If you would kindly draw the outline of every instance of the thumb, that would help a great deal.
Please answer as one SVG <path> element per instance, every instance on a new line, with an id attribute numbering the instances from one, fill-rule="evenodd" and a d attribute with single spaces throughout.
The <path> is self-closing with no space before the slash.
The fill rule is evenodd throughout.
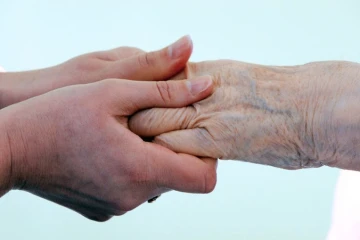
<path id="1" fill-rule="evenodd" d="M 172 107 L 183 107 L 208 97 L 212 93 L 213 83 L 211 76 L 203 76 L 188 80 L 167 81 L 151 82 L 129 81 L 112 81 L 115 85 L 111 85 L 111 91 L 117 94 L 108 94 L 110 110 L 112 108 L 115 114 L 119 114 L 130 115 L 140 110 L 155 107 L 163 107 L 167 108 Z"/>
<path id="2" fill-rule="evenodd" d="M 118 77 L 133 80 L 162 80 L 167 79 L 176 74 L 185 67 L 187 62 L 189 59 L 192 52 L 193 45 L 190 36 L 185 36 L 180 39 L 174 43 L 169 46 L 157 51 L 151 52 L 145 52 L 123 60 L 117 62 L 118 67 L 112 67 L 113 71 L 115 71 L 122 75 L 118 76 L 114 75 L 115 77 L 120 78 Z M 119 73 L 119 69 L 123 69 L 127 70 Z"/>

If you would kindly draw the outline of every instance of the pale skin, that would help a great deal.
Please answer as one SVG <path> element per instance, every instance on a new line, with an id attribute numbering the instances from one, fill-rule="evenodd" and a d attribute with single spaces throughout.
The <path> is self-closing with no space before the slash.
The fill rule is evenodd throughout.
<path id="1" fill-rule="evenodd" d="M 154 142 L 175 151 L 201 157 L 239 160 L 288 169 L 319 167 L 324 165 L 360 171 L 360 102 L 360 65 L 352 62 L 318 62 L 297 66 L 285 67 L 265 66 L 234 61 L 221 60 L 196 63 L 189 63 L 184 71 L 173 79 L 179 79 L 203 75 L 209 75 L 213 77 L 215 87 L 214 92 L 210 97 L 191 106 L 175 109 L 151 109 L 138 113 L 130 119 L 130 129 L 141 136 L 154 137 Z"/>
<path id="2" fill-rule="evenodd" d="M 185 154 L 179 154 L 153 143 L 145 142 L 128 129 L 128 118 L 137 111 L 154 107 L 183 107 L 205 98 L 211 94 L 213 89 L 212 80 L 210 76 L 178 81 L 153 81 L 165 79 L 175 74 L 184 67 L 191 53 L 192 45 L 190 39 L 185 37 L 176 44 L 156 52 L 147 53 L 135 48 L 121 48 L 110 51 L 84 55 L 51 68 L 23 73 L 2 73 L 0 79 L 1 92 L 0 131 L 0 196 L 13 189 L 24 190 L 69 208 L 92 220 L 104 221 L 114 216 L 124 214 L 150 199 L 170 190 L 194 193 L 208 193 L 214 189 L 216 182 L 216 160 L 209 158 L 200 158 Z M 143 81 L 129 81 L 137 79 Z"/>

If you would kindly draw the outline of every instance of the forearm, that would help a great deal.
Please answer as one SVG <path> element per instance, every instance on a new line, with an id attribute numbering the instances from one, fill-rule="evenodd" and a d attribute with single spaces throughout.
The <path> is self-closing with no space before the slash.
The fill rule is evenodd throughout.
<path id="1" fill-rule="evenodd" d="M 54 89 L 59 86 L 53 86 L 55 81 L 50 80 L 57 74 L 56 69 L 58 68 L 52 67 L 38 70 L 27 71 L 21 72 L 10 72 L 0 73 L 0 109 L 4 108 L 15 103 L 19 102 L 44 93 Z"/>
<path id="2" fill-rule="evenodd" d="M 353 84 L 351 88 L 354 88 L 348 90 L 338 99 L 324 108 L 324 117 L 314 124 L 315 129 L 314 133 L 315 146 L 317 150 L 316 153 L 319 159 L 329 166 L 351 170 L 360 171 L 360 104 L 359 106 L 360 98 L 360 94 L 355 92 L 360 88 L 360 84 Z"/>
<path id="3" fill-rule="evenodd" d="M 308 96 L 307 107 L 303 109 L 303 113 L 307 115 L 307 119 L 308 133 L 304 130 L 306 138 L 304 140 L 312 146 L 310 158 L 316 158 L 325 165 L 345 169 L 360 171 L 360 105 L 358 104 L 360 101 L 360 64 L 349 62 L 334 62 L 311 63 L 308 67 L 308 74 L 303 73 L 303 77 L 310 74 L 319 77 L 313 78 L 308 77 Z"/>

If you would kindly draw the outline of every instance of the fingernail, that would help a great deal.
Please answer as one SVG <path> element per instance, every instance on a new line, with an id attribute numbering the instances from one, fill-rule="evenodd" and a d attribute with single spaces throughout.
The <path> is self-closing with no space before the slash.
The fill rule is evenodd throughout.
<path id="1" fill-rule="evenodd" d="M 176 59 L 180 57 L 183 53 L 192 43 L 191 37 L 188 35 L 181 38 L 177 41 L 168 47 L 168 54 L 171 59 Z"/>
<path id="2" fill-rule="evenodd" d="M 212 80 L 210 76 L 203 76 L 201 77 L 200 77 L 193 79 L 189 81 L 187 81 L 188 85 L 189 88 L 192 95 L 197 95 L 209 88 L 212 83 Z"/>

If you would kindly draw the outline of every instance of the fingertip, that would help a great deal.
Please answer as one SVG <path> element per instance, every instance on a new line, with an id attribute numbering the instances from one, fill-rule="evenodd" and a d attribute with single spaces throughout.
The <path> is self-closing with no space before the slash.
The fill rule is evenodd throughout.
<path id="1" fill-rule="evenodd" d="M 201 158 L 201 160 L 205 162 L 207 164 L 208 168 L 205 174 L 205 186 L 204 193 L 210 193 L 215 189 L 217 182 L 217 166 L 218 160 L 213 158 Z"/>
<path id="2" fill-rule="evenodd" d="M 208 96 L 213 90 L 213 81 L 211 76 L 201 76 L 196 78 L 188 80 L 186 83 L 187 83 L 187 86 L 191 94 L 196 97 L 200 95 L 203 95 Z"/>
<path id="3" fill-rule="evenodd" d="M 172 75 L 178 74 L 178 72 L 185 68 L 186 64 L 189 60 L 193 50 L 193 43 L 190 36 L 186 35 L 168 47 L 167 48 L 167 54 L 169 59 L 171 63 L 171 69 Z"/>
<path id="4" fill-rule="evenodd" d="M 187 61 L 191 54 L 193 47 L 193 43 L 191 37 L 188 35 L 182 37 L 181 38 L 172 44 L 167 48 L 167 52 L 170 59 L 184 59 L 184 57 L 188 59 L 185 60 Z"/>
<path id="5" fill-rule="evenodd" d="M 117 61 L 123 61 L 124 59 L 133 57 L 138 55 L 146 53 L 142 49 L 134 47 L 130 47 L 124 46 L 126 47 L 120 47 L 113 49 L 109 50 L 108 53 L 112 53 Z"/>

